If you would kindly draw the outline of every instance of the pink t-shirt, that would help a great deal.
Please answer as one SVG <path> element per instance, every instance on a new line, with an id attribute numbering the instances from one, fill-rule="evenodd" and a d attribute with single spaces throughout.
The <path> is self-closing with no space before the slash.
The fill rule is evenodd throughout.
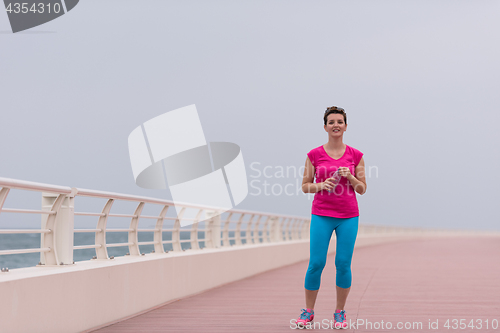
<path id="1" fill-rule="evenodd" d="M 349 180 L 345 177 L 341 177 L 339 184 L 330 192 L 323 190 L 316 193 L 312 205 L 312 214 L 316 215 L 340 218 L 349 218 L 359 216 L 359 210 L 355 192 Z M 343 156 L 337 160 L 328 155 L 323 146 L 312 149 L 307 155 L 315 169 L 315 175 L 316 183 L 320 183 L 332 176 L 339 167 L 348 167 L 352 175 L 355 176 L 355 168 L 359 163 L 364 153 L 347 145 Z"/>

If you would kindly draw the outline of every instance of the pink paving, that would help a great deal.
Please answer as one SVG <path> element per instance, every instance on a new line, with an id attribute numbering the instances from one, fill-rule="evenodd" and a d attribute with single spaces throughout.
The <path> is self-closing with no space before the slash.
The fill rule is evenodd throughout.
<path id="1" fill-rule="evenodd" d="M 458 237 L 454 238 L 434 238 L 393 243 L 355 249 L 352 266 L 353 281 L 346 307 L 347 318 L 354 322 L 358 319 L 371 322 L 373 328 L 362 326 L 341 331 L 348 332 L 392 332 L 397 331 L 416 332 L 500 332 L 500 238 L 488 237 L 478 237 L 472 238 Z M 308 262 L 304 261 L 299 263 L 264 273 L 173 302 L 146 313 L 95 331 L 100 333 L 117 332 L 292 332 L 290 320 L 297 318 L 301 308 L 305 307 L 303 285 Z M 331 320 L 335 307 L 335 278 L 334 253 L 328 259 L 322 278 L 322 283 L 315 308 L 316 332 L 330 330 L 318 324 Z M 421 322 L 423 326 L 409 329 L 396 329 L 397 322 L 406 323 Z M 460 319 L 467 326 L 473 321 L 474 328 L 460 329 Z M 429 329 L 429 322 L 437 322 L 439 329 Z M 387 322 L 392 322 L 393 329 L 386 329 Z M 449 318 L 450 328 L 443 327 Z M 496 329 L 491 328 L 495 321 L 499 324 Z"/>

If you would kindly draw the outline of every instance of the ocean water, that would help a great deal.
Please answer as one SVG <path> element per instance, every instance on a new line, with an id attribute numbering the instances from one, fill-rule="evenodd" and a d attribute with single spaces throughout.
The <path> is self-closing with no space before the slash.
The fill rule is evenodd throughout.
<path id="1" fill-rule="evenodd" d="M 40 234 L 0 234 L 0 250 L 6 250 L 36 248 L 40 248 Z M 0 255 L 0 267 L 7 267 L 11 269 L 34 266 L 38 264 L 40 260 L 40 253 L 28 253 L 26 254 Z M 95 233 L 74 233 L 74 245 L 88 245 L 95 244 Z M 128 232 L 111 232 L 106 234 L 106 238 L 107 244 L 128 242 Z M 80 249 L 74 251 L 74 262 L 92 259 L 95 255 L 95 249 Z M 127 245 L 122 247 L 112 247 L 108 248 L 108 255 L 117 257 L 126 255 L 129 250 Z M 153 232 L 140 232 L 138 236 L 139 242 L 153 241 Z M 139 245 L 141 253 L 149 253 L 153 251 L 154 245 Z M 170 240 L 172 239 L 170 230 L 163 233 L 163 240 Z M 181 240 L 189 239 L 190 232 L 181 232 Z M 190 249 L 191 245 L 189 241 L 181 244 L 182 249 Z M 205 231 L 198 231 L 198 240 L 205 237 Z M 165 251 L 173 250 L 171 244 L 164 244 Z M 205 247 L 205 242 L 200 240 L 199 244 L 200 248 Z M 234 236 L 234 232 L 230 232 L 230 236 Z M 245 237 L 244 232 L 242 232 L 242 237 Z M 234 240 L 230 242 L 234 245 Z"/>
<path id="2" fill-rule="evenodd" d="M 90 197 L 77 196 L 74 200 L 75 212 L 73 225 L 75 229 L 97 228 L 98 217 L 79 214 L 76 212 L 101 212 L 107 203 L 107 199 Z M 19 213 L 2 211 L 0 215 L 0 230 L 15 229 L 40 229 L 45 217 L 38 214 Z M 41 192 L 11 189 L 2 208 L 40 210 L 42 201 Z M 5 250 L 40 248 L 40 233 L 32 234 L 0 234 L 0 251 Z M 26 254 L 0 255 L 0 268 L 7 267 L 11 269 L 36 266 L 40 260 L 40 253 L 30 253 Z M 133 214 L 139 206 L 137 202 L 121 200 L 116 200 L 110 213 L 115 214 Z M 229 236 L 234 237 L 237 221 L 243 222 L 241 236 L 245 238 L 247 223 L 256 222 L 250 220 L 254 217 L 251 213 L 243 216 L 235 214 L 230 222 L 229 229 Z M 122 229 L 130 227 L 130 217 L 111 215 L 106 220 L 106 229 Z M 74 245 L 95 245 L 95 233 L 74 233 Z M 106 232 L 106 238 L 107 244 L 128 242 L 128 232 Z M 163 205 L 145 203 L 141 216 L 159 216 L 164 207 Z M 73 251 L 75 262 L 89 260 L 96 255 L 95 249 L 83 249 Z M 162 226 L 164 230 L 173 229 L 177 212 L 171 208 L 165 216 L 165 220 Z M 143 230 L 150 230 L 156 228 L 156 219 L 140 218 L 137 227 Z M 129 250 L 128 246 L 108 247 L 108 255 L 117 257 L 126 255 Z M 139 242 L 148 242 L 154 240 L 154 232 L 139 232 L 138 237 Z M 191 219 L 199 216 L 199 210 L 194 208 L 187 208 L 182 218 Z M 200 221 L 198 225 L 198 239 L 205 239 L 206 221 Z M 190 239 L 191 226 L 181 227 L 180 239 L 185 240 Z M 149 253 L 154 249 L 154 245 L 139 245 L 140 253 Z M 172 235 L 171 231 L 163 231 L 163 240 L 172 240 Z M 182 249 L 191 249 L 190 241 L 181 243 Z M 172 244 L 163 244 L 166 252 L 172 250 Z M 231 216 L 226 212 L 220 217 L 223 222 Z M 200 248 L 205 247 L 205 241 L 199 241 Z M 262 230 L 263 224 L 258 227 Z M 233 239 L 230 244 L 235 244 Z M 252 234 L 254 229 L 252 225 Z"/>

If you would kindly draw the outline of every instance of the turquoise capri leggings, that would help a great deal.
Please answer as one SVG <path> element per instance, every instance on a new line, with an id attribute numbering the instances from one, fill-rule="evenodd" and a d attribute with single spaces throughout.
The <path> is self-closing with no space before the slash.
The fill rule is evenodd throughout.
<path id="1" fill-rule="evenodd" d="M 351 263 L 355 241 L 357 236 L 359 216 L 351 218 L 338 218 L 326 216 L 321 216 L 312 214 L 310 229 L 310 258 L 305 280 L 305 289 L 310 290 L 319 290 L 321 279 L 321 275 L 326 263 L 328 249 L 331 237 L 334 230 L 336 234 L 336 252 L 335 256 L 336 276 L 336 286 L 343 288 L 350 288 L 352 279 L 351 270 Z"/>

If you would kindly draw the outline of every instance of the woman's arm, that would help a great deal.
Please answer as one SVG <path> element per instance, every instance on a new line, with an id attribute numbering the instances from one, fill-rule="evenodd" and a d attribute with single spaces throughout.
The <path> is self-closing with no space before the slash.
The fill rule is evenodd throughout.
<path id="1" fill-rule="evenodd" d="M 365 176 L 365 168 L 364 159 L 362 158 L 357 166 L 356 165 L 355 171 L 356 177 L 352 175 L 347 167 L 341 167 L 339 173 L 348 179 L 353 187 L 355 191 L 361 195 L 365 193 L 367 188 Z"/>
<path id="2" fill-rule="evenodd" d="M 326 179 L 325 182 L 319 183 L 313 183 L 315 172 L 314 167 L 307 156 L 305 167 L 302 185 L 302 191 L 305 193 L 315 193 L 325 189 L 330 190 L 334 189 L 334 185 L 330 178 Z"/>

